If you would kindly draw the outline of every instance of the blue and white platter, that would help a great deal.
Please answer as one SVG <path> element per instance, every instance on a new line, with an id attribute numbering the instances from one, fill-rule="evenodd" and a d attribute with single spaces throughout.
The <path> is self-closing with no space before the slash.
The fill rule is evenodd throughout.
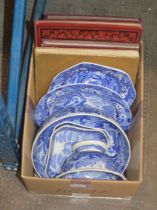
<path id="1" fill-rule="evenodd" d="M 124 99 L 119 95 L 115 92 L 107 88 L 94 85 L 84 84 L 77 84 L 73 85 L 69 85 L 60 87 L 57 89 L 50 91 L 40 99 L 38 103 L 35 108 L 35 117 L 36 123 L 40 126 L 49 116 L 53 116 L 58 117 L 64 116 L 68 114 L 79 112 L 84 113 L 92 113 L 99 114 L 106 117 L 111 118 L 118 122 L 121 127 L 125 130 L 129 128 L 131 121 L 131 117 L 132 119 L 130 108 Z"/>
<path id="2" fill-rule="evenodd" d="M 96 85 L 106 87 L 116 92 L 117 93 L 131 106 L 134 101 L 136 96 L 136 92 L 134 86 L 130 77 L 127 73 L 119 69 L 114 68 L 97 64 L 88 62 L 83 62 L 78 64 L 77 64 L 61 72 L 53 79 L 51 83 L 48 91 L 58 88 L 62 86 L 71 84 L 82 83 Z"/>
<path id="3" fill-rule="evenodd" d="M 123 173 L 127 167 L 130 159 L 130 144 L 128 139 L 125 133 L 119 125 L 112 120 L 102 116 L 95 114 L 76 113 L 72 114 L 62 117 L 58 118 L 58 117 L 51 119 L 51 118 L 46 122 L 43 125 L 38 131 L 35 138 L 32 149 L 32 160 L 33 166 L 37 174 L 41 177 L 49 177 L 45 172 L 45 168 L 46 164 L 50 157 L 48 159 L 48 151 L 49 147 L 50 139 L 53 134 L 55 128 L 61 124 L 67 123 L 71 123 L 79 126 L 83 126 L 85 128 L 92 128 L 104 131 L 106 133 L 110 136 L 110 146 L 112 150 L 116 151 L 116 155 L 112 157 L 115 161 L 118 167 L 119 167 L 118 172 L 119 170 Z M 56 157 L 55 155 L 54 161 L 61 167 L 60 162 L 62 162 L 62 153 L 58 153 Z M 53 168 L 49 168 L 49 175 L 53 177 L 54 176 L 60 173 L 60 171 Z M 61 132 L 58 139 L 58 143 L 62 145 L 62 141 L 65 141 L 66 137 L 64 132 Z M 53 164 L 53 155 L 51 155 L 51 161 Z M 67 159 L 68 155 L 64 158 Z M 54 140 L 54 144 L 57 139 Z"/>

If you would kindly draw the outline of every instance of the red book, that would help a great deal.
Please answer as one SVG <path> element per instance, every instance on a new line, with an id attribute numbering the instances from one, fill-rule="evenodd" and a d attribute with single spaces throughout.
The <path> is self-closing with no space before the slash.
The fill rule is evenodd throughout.
<path id="1" fill-rule="evenodd" d="M 95 47 L 97 42 L 99 47 L 106 42 L 111 43 L 130 45 L 138 45 L 140 44 L 142 28 L 140 21 L 135 22 L 131 22 L 112 21 L 112 22 L 103 20 L 99 21 L 84 20 L 76 19 L 78 20 L 59 20 L 53 19 L 55 20 L 45 20 L 35 21 L 35 43 L 37 47 L 44 46 L 54 46 L 54 40 L 56 46 L 57 41 L 61 41 L 69 41 L 69 46 L 71 41 L 74 45 L 74 42 L 84 42 L 83 46 L 87 47 L 85 41 L 91 42 L 95 42 Z M 79 47 L 79 43 L 77 46 Z M 66 45 L 67 46 L 67 42 Z"/>

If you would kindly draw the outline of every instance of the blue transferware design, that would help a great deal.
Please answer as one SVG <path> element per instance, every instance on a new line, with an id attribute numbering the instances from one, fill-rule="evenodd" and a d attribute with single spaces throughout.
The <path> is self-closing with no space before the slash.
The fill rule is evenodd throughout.
<path id="1" fill-rule="evenodd" d="M 96 85 L 106 87 L 111 89 L 117 93 L 131 106 L 134 101 L 136 96 L 136 92 L 133 84 L 129 75 L 125 72 L 121 70 L 106 66 L 103 66 L 98 64 L 86 62 L 82 62 L 82 63 L 77 64 L 59 73 L 52 81 L 48 91 L 55 89 L 64 85 L 74 84 L 79 83 L 83 83 Z"/>
<path id="2" fill-rule="evenodd" d="M 84 128 L 80 128 L 72 126 L 63 126 L 53 132 L 49 142 L 49 147 L 46 166 L 45 169 L 45 175 L 46 173 L 48 177 L 54 177 L 58 174 L 60 173 L 62 165 L 67 158 L 75 152 L 74 149 L 74 145 L 75 147 L 76 143 L 80 143 L 87 144 L 92 142 L 93 140 L 95 143 L 95 145 L 92 144 L 92 149 L 96 150 L 102 151 L 102 145 L 100 150 L 99 143 L 103 145 L 104 149 L 104 153 L 109 155 L 110 156 L 115 156 L 116 154 L 115 155 L 116 152 L 111 149 L 109 149 L 110 143 L 108 138 L 103 132 L 99 131 L 86 129 Z"/>
<path id="3" fill-rule="evenodd" d="M 113 119 L 118 122 L 123 129 L 126 130 L 129 128 L 131 121 L 131 113 L 130 108 L 126 102 L 117 94 L 110 89 L 98 86 L 85 84 L 77 84 L 73 85 L 63 86 L 58 89 L 49 92 L 41 98 L 36 106 L 35 111 L 35 120 L 39 126 L 50 116 L 54 117 L 52 116 L 56 113 L 58 117 L 77 112 L 94 113 L 102 115 Z"/>
<path id="4" fill-rule="evenodd" d="M 83 170 L 78 170 L 70 171 L 66 173 L 60 174 L 57 178 L 74 179 L 87 179 L 104 180 L 111 180 L 109 181 L 114 180 L 112 181 L 120 180 L 118 181 L 122 180 L 126 180 L 126 178 L 121 174 L 110 171 L 104 170 L 100 170 L 96 169 L 94 170 L 87 169 Z"/>
<path id="5" fill-rule="evenodd" d="M 102 153 L 96 152 L 91 152 L 83 151 L 85 152 L 77 153 L 77 152 L 71 155 L 65 162 L 62 167 L 62 173 L 65 172 L 67 172 L 71 170 L 82 169 L 91 168 L 89 169 L 95 168 L 102 169 L 106 170 L 105 169 L 120 173 L 124 172 L 122 166 L 118 165 L 115 160 L 114 158 Z"/>
<path id="6" fill-rule="evenodd" d="M 58 118 L 53 117 L 52 121 L 50 117 L 38 131 L 35 138 L 32 149 L 32 160 L 33 166 L 38 175 L 42 177 L 48 177 L 45 173 L 45 169 L 46 157 L 48 151 L 50 138 L 56 127 L 65 122 L 67 123 L 71 123 L 88 128 L 98 129 L 107 132 L 111 139 L 110 145 L 116 150 L 116 154 L 120 154 L 122 155 L 117 155 L 115 156 L 115 160 L 120 166 L 122 161 L 123 165 L 122 163 L 124 171 L 126 169 L 130 159 L 130 144 L 128 139 L 125 133 L 118 124 L 113 121 L 110 119 L 94 114 L 77 113 L 66 116 Z"/>
<path id="7" fill-rule="evenodd" d="M 83 125 L 84 126 L 79 125 L 76 123 L 66 122 L 66 121 L 62 123 L 61 123 L 58 125 L 54 127 L 53 131 L 55 132 L 55 130 L 65 126 L 71 126 L 77 128 L 87 129 L 89 130 L 98 131 L 104 135 L 107 140 L 108 138 L 108 143 L 109 141 L 108 145 L 111 144 L 109 143 L 113 141 L 112 140 L 106 131 L 98 128 L 93 128 Z M 91 145 L 84 145 L 83 147 L 83 145 L 75 150 L 77 150 L 77 152 L 89 149 L 90 151 L 93 150 L 98 150 L 96 151 L 100 150 L 98 151 L 102 150 L 100 151 L 104 150 L 103 148 L 98 145 L 96 145 L 96 141 L 94 145 L 89 144 Z M 107 153 L 111 155 L 109 156 L 114 156 L 115 154 L 115 150 L 114 152 L 110 146 L 106 152 L 105 150 L 106 154 L 107 154 Z"/>
<path id="8" fill-rule="evenodd" d="M 109 135 L 106 131 L 98 128 L 94 128 L 83 125 L 84 126 L 79 125 L 76 123 L 66 122 L 66 121 L 62 123 L 61 123 L 58 125 L 54 127 L 53 131 L 55 131 L 55 130 L 65 126 L 71 126 L 77 128 L 87 129 L 95 131 L 98 131 L 104 135 L 107 140 L 108 138 L 108 144 L 109 146 L 111 141 L 112 143 L 112 140 Z M 96 145 L 91 145 L 90 143 L 90 145 L 86 145 L 79 147 L 76 149 L 74 149 L 78 152 L 86 150 L 84 149 L 88 150 L 87 149 L 91 151 L 92 150 L 98 150 L 96 151 L 100 150 L 98 151 L 102 150 L 101 151 L 103 150 L 102 146 L 100 149 L 100 146 Z M 105 151 L 106 153 L 107 154 L 111 156 L 114 156 L 115 155 L 115 151 L 110 147 L 107 148 L 109 149 Z M 74 143 L 73 148 L 75 145 Z M 94 143 L 96 144 L 96 142 Z"/>

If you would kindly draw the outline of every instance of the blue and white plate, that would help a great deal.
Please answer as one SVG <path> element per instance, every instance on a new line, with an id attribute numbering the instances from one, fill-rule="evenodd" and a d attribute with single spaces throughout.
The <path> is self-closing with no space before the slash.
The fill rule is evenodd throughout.
<path id="1" fill-rule="evenodd" d="M 59 88 L 49 92 L 41 98 L 35 108 L 35 119 L 39 127 L 50 115 L 53 118 L 54 115 L 58 117 L 73 113 L 79 112 L 90 113 L 94 113 L 99 114 L 106 117 L 111 118 L 118 122 L 123 129 L 126 130 L 129 128 L 131 121 L 131 113 L 130 108 L 126 102 L 116 93 L 110 89 L 98 86 L 85 84 L 76 84 L 74 85 L 63 86 Z"/>
<path id="2" fill-rule="evenodd" d="M 32 148 L 32 160 L 33 166 L 38 175 L 42 177 L 48 177 L 45 173 L 45 168 L 47 157 L 47 153 L 48 151 L 50 138 L 55 128 L 61 124 L 64 124 L 64 122 L 69 123 L 78 124 L 76 125 L 82 126 L 86 128 L 102 129 L 102 131 L 105 131 L 109 135 L 111 140 L 110 143 L 111 147 L 113 147 L 117 152 L 117 154 L 121 154 L 122 155 L 117 155 L 115 156 L 115 160 L 118 165 L 123 168 L 124 172 L 130 160 L 130 144 L 128 139 L 125 133 L 117 123 L 116 124 L 113 120 L 94 114 L 76 113 L 67 116 L 58 118 L 59 117 L 53 118 L 53 120 L 51 120 L 51 118 L 39 129 L 36 135 Z M 63 140 L 62 138 L 61 141 Z"/>
<path id="3" fill-rule="evenodd" d="M 133 84 L 129 75 L 125 72 L 121 70 L 110 67 L 88 62 L 84 62 L 77 64 L 61 72 L 53 79 L 51 84 L 49 88 L 49 91 L 55 89 L 64 85 L 74 84 L 79 83 L 83 83 L 97 85 L 109 88 L 116 92 L 117 93 L 131 106 L 134 101 L 136 96 L 136 92 Z"/>
<path id="4" fill-rule="evenodd" d="M 93 169 L 84 169 L 80 170 L 77 170 L 69 171 L 65 173 L 63 173 L 56 177 L 57 178 L 74 179 L 87 179 L 104 180 L 111 180 L 109 181 L 114 180 L 112 181 L 119 180 L 126 180 L 126 178 L 122 174 L 107 170 Z"/>

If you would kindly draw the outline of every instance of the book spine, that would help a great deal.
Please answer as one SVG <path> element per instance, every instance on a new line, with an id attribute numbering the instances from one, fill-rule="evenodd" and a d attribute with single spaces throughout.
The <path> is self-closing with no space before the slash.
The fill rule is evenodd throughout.
<path id="1" fill-rule="evenodd" d="M 141 22 L 141 18 L 122 17 L 118 16 L 97 16 L 81 15 L 72 15 L 56 14 L 45 14 L 43 17 L 44 20 L 61 20 L 59 19 L 66 20 L 81 20 L 98 21 L 108 21 L 113 22 L 111 21 L 118 22 L 126 22 L 137 23 Z"/>

